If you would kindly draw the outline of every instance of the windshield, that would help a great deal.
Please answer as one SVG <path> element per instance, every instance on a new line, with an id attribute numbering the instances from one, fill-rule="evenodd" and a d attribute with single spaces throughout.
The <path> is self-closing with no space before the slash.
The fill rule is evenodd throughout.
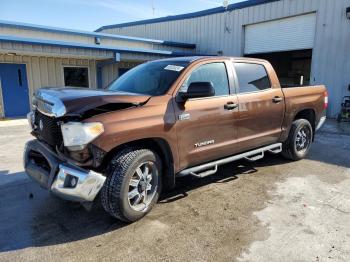
<path id="1" fill-rule="evenodd" d="M 181 61 L 156 61 L 142 64 L 128 71 L 112 83 L 108 88 L 108 90 L 113 91 L 118 91 L 142 94 L 146 95 L 155 96 L 163 95 L 168 91 L 170 87 L 178 77 L 183 69 L 188 65 L 188 62 Z"/>

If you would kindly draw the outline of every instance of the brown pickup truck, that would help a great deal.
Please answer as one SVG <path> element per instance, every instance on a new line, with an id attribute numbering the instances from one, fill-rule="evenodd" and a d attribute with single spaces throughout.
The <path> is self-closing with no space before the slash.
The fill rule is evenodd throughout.
<path id="1" fill-rule="evenodd" d="M 135 221 L 146 215 L 157 201 L 162 188 L 173 188 L 177 177 L 189 175 L 201 178 L 215 173 L 220 165 L 240 159 L 259 160 L 267 152 L 275 154 L 280 153 L 289 159 L 296 160 L 304 158 L 309 150 L 316 131 L 324 122 L 328 98 L 325 86 L 282 88 L 274 70 L 267 61 L 255 59 L 222 57 L 188 57 L 159 60 L 145 63 L 132 69 L 110 84 L 106 90 L 97 90 L 78 88 L 44 88 L 37 91 L 33 99 L 33 111 L 27 115 L 36 139 L 25 144 L 24 164 L 27 174 L 45 188 L 65 199 L 91 204 L 96 199 L 100 199 L 105 210 L 112 216 L 125 221 Z"/>

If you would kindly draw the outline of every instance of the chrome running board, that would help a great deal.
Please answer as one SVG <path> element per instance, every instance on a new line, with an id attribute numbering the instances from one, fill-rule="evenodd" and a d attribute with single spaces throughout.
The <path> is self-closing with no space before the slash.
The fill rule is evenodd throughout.
<path id="1" fill-rule="evenodd" d="M 260 148 L 250 151 L 218 160 L 197 166 L 182 170 L 176 176 L 179 177 L 190 175 L 201 178 L 217 173 L 218 166 L 225 164 L 242 159 L 245 159 L 249 161 L 255 161 L 260 159 L 264 157 L 265 152 L 269 152 L 273 154 L 279 154 L 282 150 L 282 143 L 278 143 Z"/>

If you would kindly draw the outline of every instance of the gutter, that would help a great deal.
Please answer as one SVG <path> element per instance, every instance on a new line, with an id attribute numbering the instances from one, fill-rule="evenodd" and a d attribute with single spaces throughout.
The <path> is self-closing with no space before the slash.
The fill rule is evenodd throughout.
<path id="1" fill-rule="evenodd" d="M 135 53 L 152 54 L 168 56 L 190 56 L 195 55 L 192 53 L 180 52 L 163 50 L 149 49 L 136 48 L 118 47 L 102 45 L 87 44 L 72 42 L 61 41 L 42 39 L 21 37 L 5 35 L 0 35 L 0 42 L 11 42 L 24 44 L 39 45 L 53 46 L 67 48 L 91 49 L 95 50 L 99 50 L 110 51 L 118 53 Z"/>

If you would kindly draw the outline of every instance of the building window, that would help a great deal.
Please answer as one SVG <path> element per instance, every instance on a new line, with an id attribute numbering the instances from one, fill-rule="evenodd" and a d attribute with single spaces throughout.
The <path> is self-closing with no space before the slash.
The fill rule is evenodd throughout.
<path id="1" fill-rule="evenodd" d="M 88 88 L 89 86 L 88 68 L 86 67 L 64 67 L 64 82 L 65 86 L 78 87 L 84 87 Z"/>

